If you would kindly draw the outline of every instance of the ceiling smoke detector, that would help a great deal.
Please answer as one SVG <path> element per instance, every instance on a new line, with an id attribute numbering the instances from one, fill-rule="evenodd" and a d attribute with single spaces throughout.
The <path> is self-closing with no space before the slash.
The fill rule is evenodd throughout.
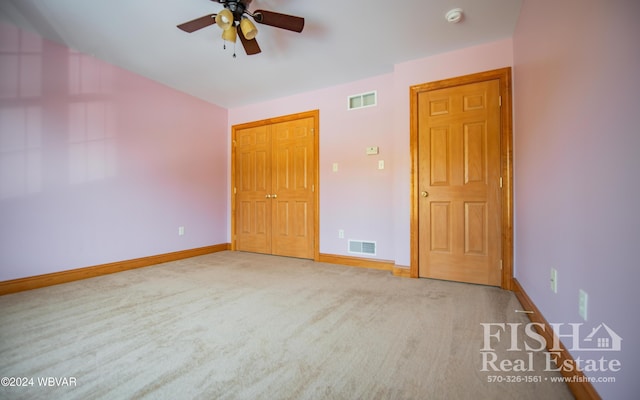
<path id="1" fill-rule="evenodd" d="M 461 21 L 463 17 L 463 10 L 459 8 L 457 8 L 451 10 L 447 12 L 445 16 L 446 20 L 450 23 L 457 23 Z"/>

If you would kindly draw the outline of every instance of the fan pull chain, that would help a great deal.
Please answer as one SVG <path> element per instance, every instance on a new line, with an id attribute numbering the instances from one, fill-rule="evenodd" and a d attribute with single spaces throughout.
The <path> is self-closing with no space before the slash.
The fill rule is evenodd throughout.
<path id="1" fill-rule="evenodd" d="M 236 44 L 234 41 L 233 46 L 233 58 L 236 58 Z M 223 41 L 223 50 L 226 50 L 226 41 Z"/>

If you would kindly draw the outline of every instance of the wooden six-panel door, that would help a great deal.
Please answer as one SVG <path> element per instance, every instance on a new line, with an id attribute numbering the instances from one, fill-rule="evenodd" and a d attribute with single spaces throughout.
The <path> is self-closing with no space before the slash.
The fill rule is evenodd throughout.
<path id="1" fill-rule="evenodd" d="M 500 156 L 500 125 L 499 80 L 493 80 L 418 93 L 418 192 L 419 276 L 433 278 L 501 286 L 501 259 Z"/>
<path id="2" fill-rule="evenodd" d="M 314 258 L 314 212 L 315 206 L 314 197 L 314 139 L 313 135 L 314 127 L 313 117 L 278 123 L 271 126 L 273 155 L 272 160 L 272 179 L 271 183 L 272 191 L 272 254 L 305 258 Z"/>
<path id="3" fill-rule="evenodd" d="M 236 250 L 305 258 L 314 258 L 315 251 L 316 177 L 316 144 L 315 133 L 316 117 L 310 116 L 290 119 L 280 122 L 272 122 L 234 129 L 234 233 Z"/>
<path id="4" fill-rule="evenodd" d="M 271 160 L 272 156 L 270 128 L 265 125 L 235 130 L 234 140 L 235 162 L 235 188 L 235 245 L 237 250 L 261 253 L 271 253 L 271 218 L 272 210 L 270 198 L 271 194 Z"/>

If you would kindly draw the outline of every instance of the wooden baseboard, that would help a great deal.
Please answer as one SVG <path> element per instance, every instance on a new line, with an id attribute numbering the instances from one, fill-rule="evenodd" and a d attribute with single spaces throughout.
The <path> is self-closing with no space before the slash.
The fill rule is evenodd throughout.
<path id="1" fill-rule="evenodd" d="M 99 276 L 153 265 L 197 256 L 227 250 L 231 247 L 229 243 L 221 244 L 186 250 L 140 258 L 69 270 L 0 282 L 0 295 L 2 295 L 75 281 Z"/>
<path id="2" fill-rule="evenodd" d="M 411 271 L 409 267 L 402 267 L 395 265 L 394 264 L 392 271 L 393 275 L 399 277 L 407 278 L 411 278 Z"/>
<path id="3" fill-rule="evenodd" d="M 544 327 L 544 331 L 536 328 L 539 334 L 545 338 L 547 345 L 547 349 L 551 351 L 553 347 L 555 333 L 550 325 L 516 279 L 512 277 L 512 285 L 513 291 L 521 304 L 524 310 L 532 311 L 532 314 L 528 314 L 529 318 L 532 322 L 541 323 Z M 601 398 L 591 383 L 586 380 L 583 371 L 567 371 L 561 370 L 563 377 L 577 377 L 572 381 L 566 383 L 577 400 L 599 400 Z M 564 365 L 565 361 L 569 362 L 573 365 L 575 365 L 574 359 L 563 344 L 559 340 L 560 350 L 557 360 L 559 365 Z M 552 351 L 556 352 L 557 348 Z"/>
<path id="4" fill-rule="evenodd" d="M 344 265 L 362 268 L 368 268 L 389 271 L 395 276 L 410 278 L 410 268 L 397 266 L 393 261 L 364 258 L 349 256 L 326 254 L 319 254 L 319 258 L 315 261 L 321 262 Z"/>
<path id="5" fill-rule="evenodd" d="M 364 258 L 348 256 L 328 254 L 323 254 L 321 253 L 316 261 L 321 262 L 351 266 L 363 268 L 368 268 L 389 271 L 393 271 L 395 264 L 393 261 Z"/>

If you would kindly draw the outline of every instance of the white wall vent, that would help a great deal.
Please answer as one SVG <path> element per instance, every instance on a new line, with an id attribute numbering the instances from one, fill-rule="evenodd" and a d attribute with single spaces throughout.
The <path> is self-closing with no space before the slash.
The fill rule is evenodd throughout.
<path id="1" fill-rule="evenodd" d="M 348 109 L 351 110 L 367 107 L 377 106 L 377 91 L 372 91 L 366 93 L 354 95 L 348 97 Z"/>
<path id="2" fill-rule="evenodd" d="M 348 240 L 348 252 L 352 254 L 376 255 L 376 242 L 356 240 Z"/>

